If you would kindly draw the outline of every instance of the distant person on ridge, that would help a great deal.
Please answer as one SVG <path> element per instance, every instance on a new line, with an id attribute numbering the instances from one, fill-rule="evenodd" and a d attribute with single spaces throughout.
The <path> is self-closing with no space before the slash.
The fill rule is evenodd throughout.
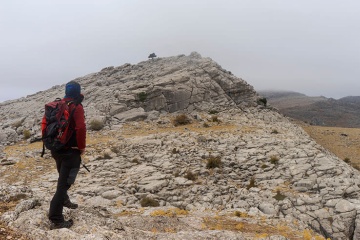
<path id="1" fill-rule="evenodd" d="M 57 151 L 51 151 L 51 155 L 55 159 L 57 170 L 59 174 L 56 191 L 50 203 L 49 216 L 48 216 L 51 222 L 51 229 L 64 228 L 69 228 L 74 224 L 72 219 L 65 221 L 63 214 L 63 207 L 75 209 L 79 206 L 71 202 L 67 193 L 70 186 L 74 183 L 80 167 L 81 161 L 81 155 L 84 154 L 86 145 L 86 127 L 83 107 L 81 103 L 84 97 L 81 93 L 81 89 L 80 84 L 74 81 L 71 81 L 66 84 L 64 101 L 68 104 L 69 112 L 73 112 L 69 121 L 69 128 L 73 130 L 71 137 L 65 147 Z M 42 124 L 44 124 L 44 118 Z"/>

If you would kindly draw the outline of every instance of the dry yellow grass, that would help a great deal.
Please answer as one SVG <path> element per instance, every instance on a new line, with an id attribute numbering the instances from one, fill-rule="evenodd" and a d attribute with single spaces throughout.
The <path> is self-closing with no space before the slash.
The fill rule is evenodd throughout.
<path id="1" fill-rule="evenodd" d="M 286 223 L 273 226 L 264 222 L 255 222 L 253 223 L 245 219 L 234 220 L 225 216 L 217 216 L 215 217 L 207 217 L 203 218 L 202 229 L 215 230 L 242 231 L 241 232 L 248 236 L 251 236 L 255 239 L 268 236 L 275 235 L 280 235 L 284 236 L 289 239 L 294 240 L 313 239 L 324 240 L 326 239 L 310 230 L 298 231 L 293 230 L 292 228 L 286 225 Z"/>
<path id="2" fill-rule="evenodd" d="M 333 153 L 341 159 L 349 158 L 352 164 L 360 166 L 360 128 L 349 128 L 329 127 L 313 126 L 309 125 L 301 124 L 302 128 L 318 143 Z"/>

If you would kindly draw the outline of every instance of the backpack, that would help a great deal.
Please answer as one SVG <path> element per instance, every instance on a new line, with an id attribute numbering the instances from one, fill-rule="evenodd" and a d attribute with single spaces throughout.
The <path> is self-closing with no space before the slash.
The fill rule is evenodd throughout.
<path id="1" fill-rule="evenodd" d="M 70 113 L 69 111 L 69 106 L 74 103 L 71 101 L 67 102 L 59 98 L 54 101 L 50 102 L 45 105 L 45 112 L 42 124 L 42 131 L 43 151 L 41 155 L 43 157 L 45 151 L 45 147 L 50 150 L 57 151 L 63 149 L 68 142 L 72 135 L 74 130 L 69 127 L 69 123 L 73 116 L 75 109 L 76 105 Z"/>

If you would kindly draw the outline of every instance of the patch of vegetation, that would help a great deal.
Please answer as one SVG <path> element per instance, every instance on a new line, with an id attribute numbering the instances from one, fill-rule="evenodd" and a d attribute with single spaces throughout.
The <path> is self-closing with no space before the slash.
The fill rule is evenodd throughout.
<path id="1" fill-rule="evenodd" d="M 261 105 L 266 106 L 267 104 L 267 100 L 264 96 L 263 98 L 259 98 L 257 101 L 258 104 Z"/>
<path id="2" fill-rule="evenodd" d="M 160 206 L 159 202 L 149 197 L 145 197 L 141 199 L 140 203 L 142 207 L 156 207 Z"/>
<path id="3" fill-rule="evenodd" d="M 268 165 L 264 164 L 262 164 L 261 167 L 263 169 L 268 168 L 266 167 L 270 167 Z"/>
<path id="4" fill-rule="evenodd" d="M 255 176 L 251 177 L 249 184 L 246 188 L 248 189 L 246 190 L 248 190 L 253 187 L 256 187 L 257 186 L 255 182 L 255 177 L 253 177 Z"/>
<path id="5" fill-rule="evenodd" d="M 205 123 L 203 123 L 203 127 L 205 128 L 209 128 L 211 126 L 209 124 Z"/>
<path id="6" fill-rule="evenodd" d="M 270 161 L 270 163 L 274 164 L 278 164 L 279 160 L 280 159 L 276 156 L 271 156 Z"/>
<path id="7" fill-rule="evenodd" d="M 31 132 L 29 130 L 25 129 L 24 131 L 23 129 L 23 133 L 24 139 L 29 139 L 31 136 Z"/>
<path id="8" fill-rule="evenodd" d="M 139 160 L 136 158 L 135 157 L 132 161 L 132 163 L 140 164 Z"/>
<path id="9" fill-rule="evenodd" d="M 219 112 L 215 110 L 211 110 L 210 109 L 209 114 L 217 114 Z"/>
<path id="10" fill-rule="evenodd" d="M 173 121 L 174 126 L 185 125 L 190 124 L 191 122 L 190 118 L 187 115 L 183 114 L 179 114 L 181 115 L 177 115 Z"/>
<path id="11" fill-rule="evenodd" d="M 137 96 L 139 101 L 144 102 L 147 98 L 147 93 L 145 92 L 140 92 L 140 94 L 139 92 Z"/>
<path id="12" fill-rule="evenodd" d="M 174 173 L 175 178 L 176 177 L 179 177 L 180 175 L 180 171 L 178 170 L 177 169 Z"/>
<path id="13" fill-rule="evenodd" d="M 285 199 L 287 197 L 285 195 L 281 194 L 280 190 L 278 190 L 276 195 L 272 197 L 278 201 L 281 201 Z"/>
<path id="14" fill-rule="evenodd" d="M 344 161 L 345 163 L 350 164 L 351 164 L 351 162 L 350 158 L 346 157 L 345 156 Z"/>
<path id="15" fill-rule="evenodd" d="M 173 148 L 172 153 L 173 154 L 178 154 L 179 152 L 180 151 L 175 148 Z"/>
<path id="16" fill-rule="evenodd" d="M 278 130 L 274 129 L 273 129 L 271 133 L 272 134 L 279 134 Z"/>
<path id="17" fill-rule="evenodd" d="M 195 181 L 197 177 L 194 173 L 189 170 L 188 170 L 184 177 L 189 180 L 194 181 Z"/>
<path id="18" fill-rule="evenodd" d="M 174 209 L 160 210 L 156 210 L 150 213 L 150 216 L 160 216 L 175 217 L 181 215 L 187 215 L 190 213 L 186 210 L 177 208 L 172 208 Z"/>
<path id="19" fill-rule="evenodd" d="M 210 156 L 207 160 L 206 168 L 210 169 L 217 168 L 221 167 L 221 158 L 220 156 L 214 157 L 215 156 Z"/>
<path id="20" fill-rule="evenodd" d="M 92 121 L 91 119 L 90 125 L 90 129 L 95 131 L 99 131 L 99 130 L 103 129 L 104 125 L 103 121 L 94 119 Z"/>
<path id="21" fill-rule="evenodd" d="M 234 214 L 236 217 L 247 218 L 251 217 L 245 212 L 235 211 Z"/>

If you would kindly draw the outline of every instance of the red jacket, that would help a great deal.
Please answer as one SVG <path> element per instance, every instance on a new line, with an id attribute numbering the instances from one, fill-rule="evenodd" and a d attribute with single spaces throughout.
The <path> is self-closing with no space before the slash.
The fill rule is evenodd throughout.
<path id="1" fill-rule="evenodd" d="M 84 111 L 82 104 L 74 105 L 76 104 L 70 104 L 69 107 L 69 113 L 71 113 L 75 107 L 75 110 L 72 119 L 71 118 L 69 128 L 74 129 L 74 133 L 73 137 L 70 138 L 68 146 L 72 147 L 76 147 L 80 150 L 84 150 L 86 146 L 86 127 Z M 45 115 L 42 120 L 42 130 L 44 130 L 46 126 L 46 120 Z M 70 98 L 64 98 L 63 100 L 67 102 L 73 100 Z"/>

